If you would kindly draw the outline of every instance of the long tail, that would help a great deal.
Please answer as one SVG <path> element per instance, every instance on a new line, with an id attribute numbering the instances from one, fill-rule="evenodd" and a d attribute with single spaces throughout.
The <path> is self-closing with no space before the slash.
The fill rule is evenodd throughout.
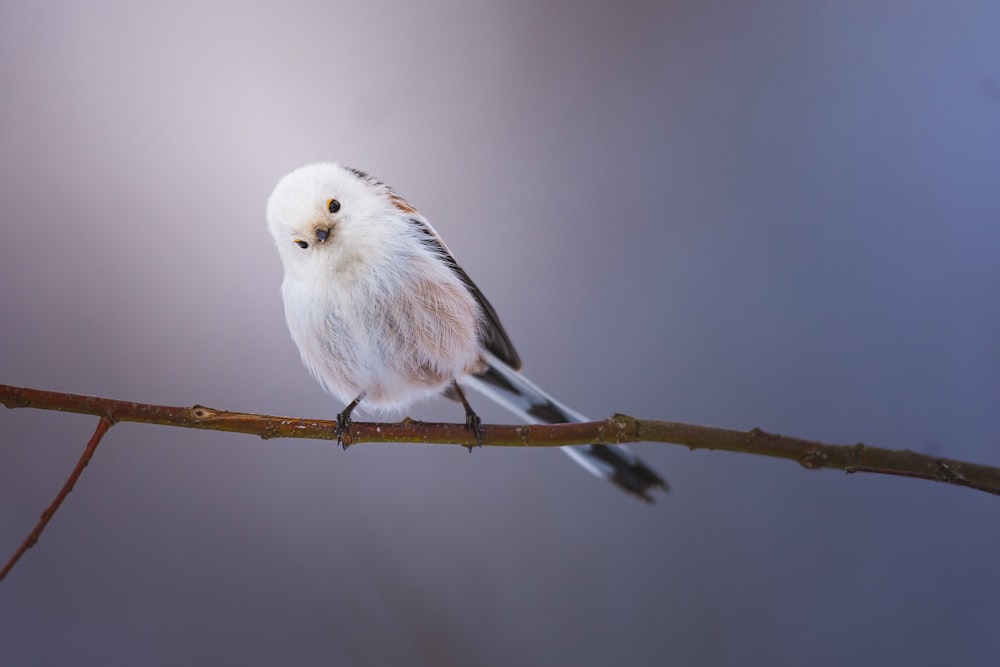
<path id="1" fill-rule="evenodd" d="M 520 373 L 512 369 L 488 352 L 484 352 L 484 358 L 488 365 L 485 371 L 463 379 L 462 383 L 475 389 L 530 423 L 545 423 L 552 424 L 588 421 L 583 415 L 567 407 L 549 395 Z M 609 480 L 625 491 L 649 503 L 655 502 L 649 491 L 656 488 L 667 490 L 667 483 L 624 446 L 593 444 L 560 448 L 571 458 L 594 475 Z"/>

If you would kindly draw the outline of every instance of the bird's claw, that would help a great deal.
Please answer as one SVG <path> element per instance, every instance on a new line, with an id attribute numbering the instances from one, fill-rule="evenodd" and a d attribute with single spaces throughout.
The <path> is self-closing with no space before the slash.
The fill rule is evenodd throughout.
<path id="1" fill-rule="evenodd" d="M 335 430 L 336 439 L 338 444 L 345 450 L 352 444 L 351 429 L 351 417 L 349 412 L 345 411 L 337 415 L 337 424 Z"/>
<path id="2" fill-rule="evenodd" d="M 480 417 L 474 413 L 469 412 L 466 416 L 465 428 L 476 436 L 476 447 L 482 447 L 482 440 L 483 434 L 482 423 Z M 472 445 L 467 445 L 466 447 L 470 453 L 474 450 Z"/>

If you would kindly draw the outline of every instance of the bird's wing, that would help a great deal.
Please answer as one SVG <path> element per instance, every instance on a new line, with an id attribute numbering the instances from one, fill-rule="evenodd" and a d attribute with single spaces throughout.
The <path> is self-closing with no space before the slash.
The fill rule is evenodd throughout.
<path id="1" fill-rule="evenodd" d="M 451 269 L 469 291 L 480 307 L 485 320 L 482 335 L 484 347 L 495 356 L 512 368 L 517 369 L 521 368 L 521 360 L 500 321 L 496 312 L 488 300 L 457 262 L 440 237 L 427 221 L 417 214 L 415 210 L 403 201 L 398 207 L 405 211 L 404 206 L 415 214 L 408 219 L 413 228 L 419 232 L 420 239 L 427 248 Z"/>

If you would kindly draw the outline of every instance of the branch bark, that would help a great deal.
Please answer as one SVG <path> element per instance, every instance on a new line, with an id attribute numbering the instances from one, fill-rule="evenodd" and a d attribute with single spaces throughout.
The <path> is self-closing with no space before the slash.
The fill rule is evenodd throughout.
<path id="1" fill-rule="evenodd" d="M 809 470 L 838 469 L 848 473 L 867 472 L 937 481 L 1000 495 L 1000 468 L 926 455 L 908 450 L 894 450 L 861 444 L 834 445 L 756 430 L 742 431 L 656 420 L 644 420 L 617 413 L 604 421 L 553 425 L 483 425 L 484 446 L 542 447 L 574 445 L 654 442 L 686 446 L 692 450 L 703 449 L 746 453 L 793 460 Z M 201 406 L 171 407 L 11 386 L 0 384 L 0 401 L 9 408 L 22 407 L 97 415 L 114 420 L 253 434 L 265 439 L 276 438 L 334 439 L 334 420 L 314 420 L 224 411 Z M 345 439 L 345 446 L 362 442 L 425 443 L 475 445 L 475 437 L 461 424 L 425 423 L 406 419 L 392 424 L 353 422 L 350 437 Z"/>

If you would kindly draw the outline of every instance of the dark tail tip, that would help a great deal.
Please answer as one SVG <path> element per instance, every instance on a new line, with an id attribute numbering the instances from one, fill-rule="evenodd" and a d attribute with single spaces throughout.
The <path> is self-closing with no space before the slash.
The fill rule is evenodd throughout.
<path id="1" fill-rule="evenodd" d="M 613 472 L 608 479 L 624 491 L 650 504 L 655 503 L 655 498 L 648 492 L 658 488 L 664 492 L 668 492 L 668 485 L 659 475 L 634 456 L 628 457 L 618 449 L 603 445 L 591 445 L 588 452 L 613 468 Z"/>

